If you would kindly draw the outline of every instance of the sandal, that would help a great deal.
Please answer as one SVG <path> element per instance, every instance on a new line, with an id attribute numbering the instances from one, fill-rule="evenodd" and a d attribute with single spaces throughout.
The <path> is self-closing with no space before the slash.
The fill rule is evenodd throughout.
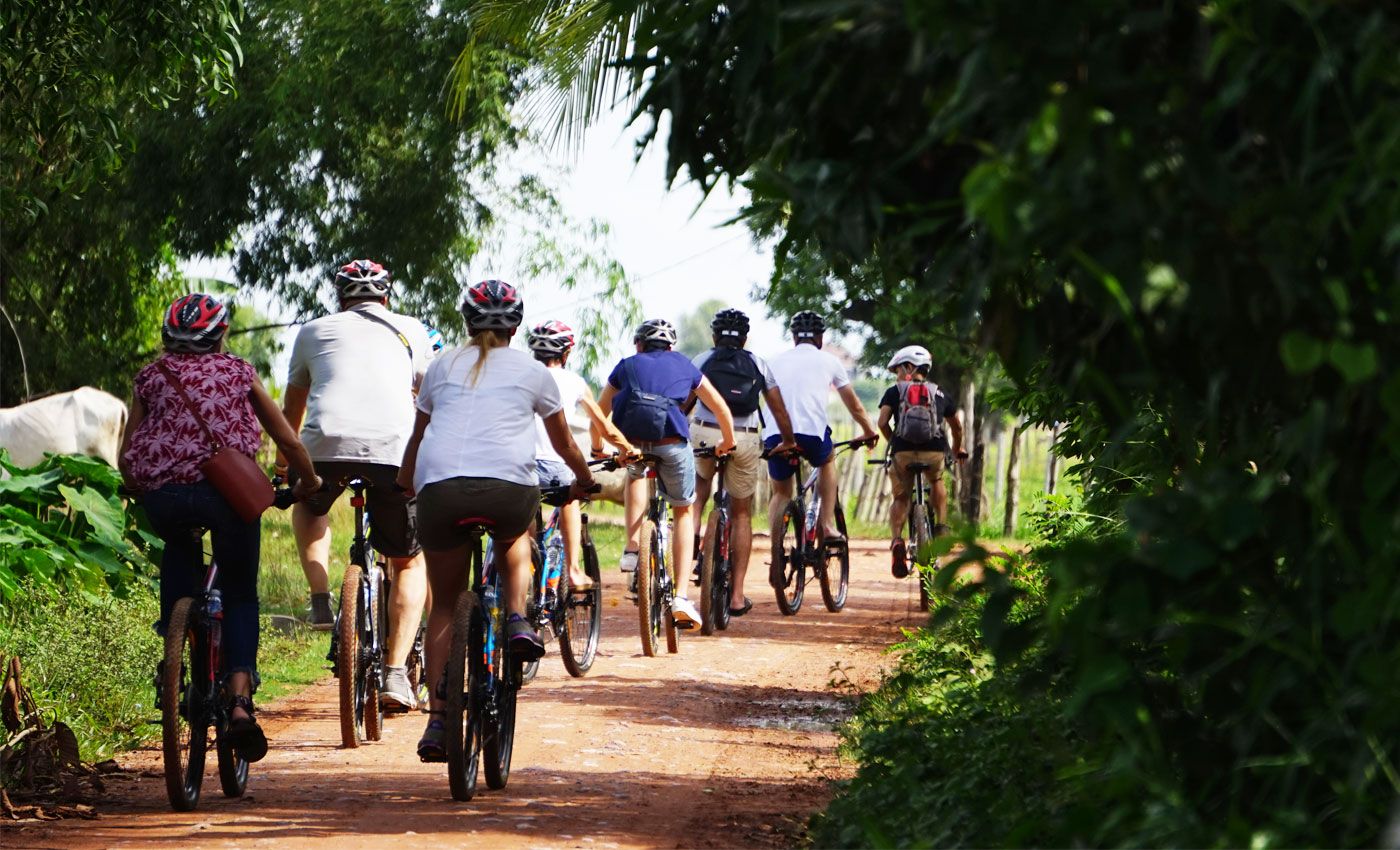
<path id="1" fill-rule="evenodd" d="M 259 761 L 267 754 L 268 742 L 255 717 L 255 710 L 251 697 L 239 695 L 232 698 L 229 709 L 242 708 L 249 716 L 240 719 L 230 718 L 225 734 L 225 741 L 237 756 L 250 763 Z"/>
<path id="2" fill-rule="evenodd" d="M 744 604 L 738 608 L 730 608 L 729 613 L 731 617 L 742 617 L 752 609 L 753 603 L 746 595 L 744 598 Z"/>
<path id="3" fill-rule="evenodd" d="M 417 745 L 417 753 L 421 761 L 427 763 L 439 763 L 448 761 L 445 744 L 447 734 L 443 721 L 437 717 L 432 717 L 428 722 L 424 732 Z M 435 711 L 429 710 L 428 715 L 445 715 L 444 711 Z"/>

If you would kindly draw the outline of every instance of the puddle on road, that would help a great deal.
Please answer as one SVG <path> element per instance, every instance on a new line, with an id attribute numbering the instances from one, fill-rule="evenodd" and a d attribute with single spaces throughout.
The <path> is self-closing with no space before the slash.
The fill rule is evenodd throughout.
<path id="1" fill-rule="evenodd" d="M 837 697 L 830 698 L 757 700 L 750 704 L 755 713 L 737 717 L 734 722 L 740 726 L 765 729 L 779 729 L 793 731 L 826 732 L 831 731 L 851 716 L 853 708 L 848 702 Z"/>

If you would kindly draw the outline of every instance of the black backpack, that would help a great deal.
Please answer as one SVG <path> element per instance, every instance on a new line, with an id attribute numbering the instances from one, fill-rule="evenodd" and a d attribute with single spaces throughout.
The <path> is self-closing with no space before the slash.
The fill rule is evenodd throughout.
<path id="1" fill-rule="evenodd" d="M 753 356 L 745 349 L 723 346 L 714 348 L 709 357 L 701 367 L 701 371 L 725 400 L 734 417 L 745 417 L 757 411 L 765 383 L 763 375 Z"/>
<path id="2" fill-rule="evenodd" d="M 630 440 L 641 442 L 656 442 L 666 437 L 670 410 L 678 406 L 671 397 L 643 391 L 640 387 L 631 357 L 622 361 L 628 384 L 628 393 L 625 399 L 626 403 L 614 409 L 612 419 L 619 430 Z"/>

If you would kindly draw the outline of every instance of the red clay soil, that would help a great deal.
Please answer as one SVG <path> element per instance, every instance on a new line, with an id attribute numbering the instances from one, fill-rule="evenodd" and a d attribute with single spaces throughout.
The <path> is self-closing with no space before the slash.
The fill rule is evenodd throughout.
<path id="1" fill-rule="evenodd" d="M 829 781 L 848 776 L 853 766 L 838 759 L 835 725 L 850 713 L 854 691 L 872 688 L 893 660 L 884 650 L 920 620 L 915 584 L 891 578 L 884 544 L 855 544 L 850 598 L 843 613 L 827 613 L 814 583 L 798 616 L 782 617 L 761 574 L 749 587 L 754 609 L 718 636 L 683 635 L 679 655 L 649 659 L 641 656 L 635 608 L 625 600 L 617 571 L 607 574 L 603 644 L 591 674 L 580 680 L 567 676 L 552 645 L 537 679 L 521 692 L 515 754 L 508 787 L 499 792 L 482 789 L 470 804 L 451 800 L 444 766 L 420 764 L 414 752 L 424 716 L 390 717 L 382 741 L 350 750 L 340 749 L 333 679 L 265 707 L 261 715 L 273 747 L 254 767 L 245 798 L 222 798 L 212 766 L 198 811 L 176 814 L 167 807 L 157 748 L 129 753 L 104 798 L 95 801 L 98 819 L 0 824 L 0 845 L 5 848 L 216 847 L 336 848 L 383 847 L 673 848 L 784 847 L 798 842 L 807 817 L 829 799 Z"/>

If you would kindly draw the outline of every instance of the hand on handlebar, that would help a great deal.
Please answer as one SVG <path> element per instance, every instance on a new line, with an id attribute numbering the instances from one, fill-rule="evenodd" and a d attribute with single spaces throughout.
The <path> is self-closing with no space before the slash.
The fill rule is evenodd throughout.
<path id="1" fill-rule="evenodd" d="M 323 485 L 323 481 L 319 475 L 314 475 L 309 478 L 298 478 L 292 488 L 293 495 L 299 500 L 307 499 L 319 491 Z"/>
<path id="2" fill-rule="evenodd" d="M 731 437 L 722 437 L 719 443 L 715 448 L 715 453 L 716 457 L 721 457 L 729 454 L 735 450 L 736 446 L 735 440 Z"/>
<path id="3" fill-rule="evenodd" d="M 408 498 L 414 498 L 416 495 L 411 478 L 408 476 L 407 471 L 401 468 L 395 480 L 395 487 L 400 491 Z"/>
<path id="4" fill-rule="evenodd" d="M 876 433 L 871 431 L 866 431 L 852 443 L 862 444 L 867 449 L 874 449 L 878 443 L 880 436 Z"/>
<path id="5" fill-rule="evenodd" d="M 584 501 L 589 499 L 591 495 L 601 492 L 602 486 L 591 479 L 585 482 L 578 479 L 575 479 L 570 486 L 569 496 L 571 501 Z"/>
<path id="6" fill-rule="evenodd" d="M 782 438 L 780 442 L 774 446 L 769 450 L 771 454 L 778 455 L 790 454 L 799 451 L 799 447 L 794 438 Z"/>

